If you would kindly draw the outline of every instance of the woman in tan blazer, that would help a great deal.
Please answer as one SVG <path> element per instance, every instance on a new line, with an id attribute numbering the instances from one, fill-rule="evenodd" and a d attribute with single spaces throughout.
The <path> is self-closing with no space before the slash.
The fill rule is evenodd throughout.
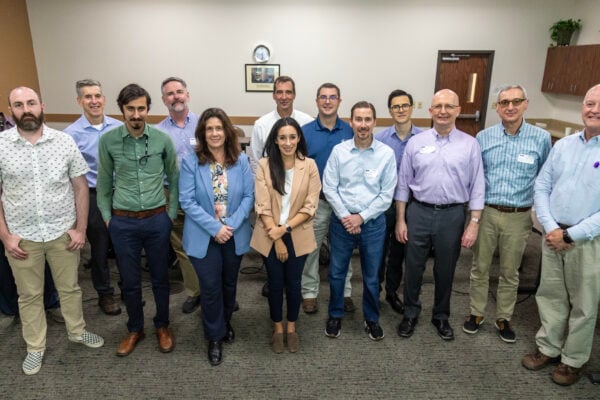
<path id="1" fill-rule="evenodd" d="M 300 127 L 293 118 L 285 117 L 275 123 L 266 141 L 264 152 L 267 156 L 260 160 L 256 171 L 255 192 L 255 207 L 257 219 L 251 241 L 251 246 L 264 256 L 268 275 L 270 316 L 274 324 L 274 330 L 271 341 L 273 351 L 280 354 L 284 348 L 283 305 L 283 291 L 286 291 L 287 319 L 286 333 L 289 352 L 296 352 L 299 348 L 299 338 L 295 328 L 302 299 L 301 290 L 301 278 L 306 256 L 316 248 L 312 219 L 317 207 L 321 185 L 316 163 L 307 156 L 306 143 Z"/>

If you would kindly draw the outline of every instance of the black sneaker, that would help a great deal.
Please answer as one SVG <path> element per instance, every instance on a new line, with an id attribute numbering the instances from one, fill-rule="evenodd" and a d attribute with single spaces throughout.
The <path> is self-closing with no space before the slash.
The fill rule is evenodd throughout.
<path id="1" fill-rule="evenodd" d="M 463 327 L 463 331 L 466 333 L 471 334 L 475 334 L 479 331 L 479 327 L 484 321 L 485 320 L 483 316 L 480 316 L 470 315 L 469 319 L 464 322 Z"/>
<path id="2" fill-rule="evenodd" d="M 377 321 L 365 321 L 365 331 L 368 335 L 371 340 L 378 341 L 383 339 L 384 338 L 384 334 L 382 329 Z"/>
<path id="3" fill-rule="evenodd" d="M 495 326 L 498 331 L 499 336 L 504 342 L 509 343 L 514 343 L 516 340 L 516 335 L 514 331 L 510 328 L 509 321 L 503 319 L 499 319 L 495 321 Z"/>
<path id="4" fill-rule="evenodd" d="M 325 333 L 327 337 L 335 338 L 339 337 L 341 332 L 341 319 L 337 318 L 329 318 L 327 322 Z"/>

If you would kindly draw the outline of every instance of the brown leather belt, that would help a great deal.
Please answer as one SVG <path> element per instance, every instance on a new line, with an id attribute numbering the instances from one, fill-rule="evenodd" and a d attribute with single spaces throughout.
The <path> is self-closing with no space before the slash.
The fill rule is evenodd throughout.
<path id="1" fill-rule="evenodd" d="M 486 204 L 487 206 L 495 209 L 501 212 L 506 213 L 511 213 L 524 212 L 528 211 L 532 208 L 530 207 L 512 207 L 499 205 L 491 204 Z"/>
<path id="2" fill-rule="evenodd" d="M 141 219 L 147 218 L 161 213 L 166 211 L 166 206 L 162 206 L 157 208 L 149 210 L 139 211 L 130 211 L 126 210 L 112 209 L 112 214 L 116 216 L 132 218 Z"/>

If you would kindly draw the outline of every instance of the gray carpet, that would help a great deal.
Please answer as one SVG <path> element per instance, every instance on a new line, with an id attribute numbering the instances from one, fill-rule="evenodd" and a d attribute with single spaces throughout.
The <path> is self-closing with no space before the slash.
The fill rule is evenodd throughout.
<path id="1" fill-rule="evenodd" d="M 600 387 L 594 386 L 585 374 L 576 385 L 563 389 L 550 381 L 551 368 L 535 372 L 525 370 L 520 364 L 522 356 L 535 348 L 534 337 L 540 323 L 534 298 L 520 294 L 512 324 L 517 334 L 516 344 L 506 344 L 498 338 L 493 325 L 495 299 L 490 295 L 487 319 L 476 336 L 466 335 L 461 328 L 464 318 L 469 313 L 468 280 L 472 252 L 463 250 L 456 273 L 450 321 L 455 331 L 456 339 L 450 342 L 441 341 L 430 322 L 433 288 L 431 270 L 428 266 L 422 293 L 423 313 L 412 338 L 404 339 L 397 336 L 396 329 L 401 317 L 382 301 L 380 321 L 386 336 L 381 342 L 373 342 L 365 335 L 360 307 L 362 290 L 360 272 L 353 276 L 353 298 L 359 309 L 343 319 L 341 336 L 336 340 L 324 336 L 329 288 L 326 279 L 327 270 L 323 268 L 319 312 L 313 315 L 301 314 L 298 323 L 301 345 L 300 353 L 273 354 L 268 343 L 271 331 L 267 301 L 259 294 L 266 275 L 255 252 L 245 256 L 238 286 L 238 299 L 241 307 L 232 320 L 237 336 L 234 344 L 225 346 L 224 363 L 214 368 L 208 364 L 199 313 L 182 314 L 181 305 L 185 298 L 177 272 L 173 272 L 173 294 L 171 298 L 171 321 L 177 344 L 173 353 L 163 354 L 158 351 L 152 323 L 153 299 L 148 279 L 144 289 L 147 337 L 130 356 L 121 359 L 115 356 L 116 347 L 126 332 L 126 313 L 114 317 L 103 315 L 98 307 L 96 294 L 91 285 L 90 270 L 80 267 L 80 281 L 84 294 L 84 311 L 89 330 L 101 334 L 106 342 L 103 348 L 91 349 L 69 342 L 63 325 L 49 322 L 46 354 L 41 372 L 28 378 L 20 370 L 26 352 L 19 323 L 8 317 L 0 317 L 0 344 L 3 354 L 1 358 L 0 399 L 181 399 L 204 398 L 253 399 L 393 399 L 483 398 L 488 399 L 520 398 L 535 399 L 600 399 Z M 529 285 L 534 283 L 539 257 L 539 236 L 532 235 L 524 261 L 522 284 Z M 596 334 L 591 358 L 584 372 L 600 371 L 600 335 Z M 494 268 L 491 292 L 495 291 L 498 270 Z M 356 255 L 352 260 L 357 272 L 360 268 Z M 119 277 L 113 265 L 113 282 Z"/>

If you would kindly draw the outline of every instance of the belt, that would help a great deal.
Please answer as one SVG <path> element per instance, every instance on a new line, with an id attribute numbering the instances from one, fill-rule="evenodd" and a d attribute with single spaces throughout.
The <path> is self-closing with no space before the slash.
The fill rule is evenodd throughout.
<path id="1" fill-rule="evenodd" d="M 514 207 L 506 206 L 491 204 L 486 204 L 486 206 L 493 208 L 501 212 L 506 213 L 511 213 L 524 212 L 528 211 L 532 208 L 530 207 Z"/>
<path id="2" fill-rule="evenodd" d="M 466 203 L 459 203 L 439 204 L 433 204 L 420 201 L 413 197 L 413 201 L 426 207 L 436 209 L 434 210 L 439 210 L 446 209 L 459 206 L 465 206 Z"/>
<path id="3" fill-rule="evenodd" d="M 572 225 L 568 225 L 560 223 L 558 223 L 559 227 L 563 230 L 566 230 L 572 227 Z"/>
<path id="4" fill-rule="evenodd" d="M 90 193 L 94 193 L 95 195 L 96 191 L 96 188 L 94 187 L 90 187 L 89 190 Z"/>
<path id="5" fill-rule="evenodd" d="M 161 213 L 167 210 L 164 205 L 157 208 L 149 210 L 139 211 L 132 211 L 124 210 L 112 209 L 112 214 L 116 216 L 132 218 L 141 219 L 147 218 Z"/>

